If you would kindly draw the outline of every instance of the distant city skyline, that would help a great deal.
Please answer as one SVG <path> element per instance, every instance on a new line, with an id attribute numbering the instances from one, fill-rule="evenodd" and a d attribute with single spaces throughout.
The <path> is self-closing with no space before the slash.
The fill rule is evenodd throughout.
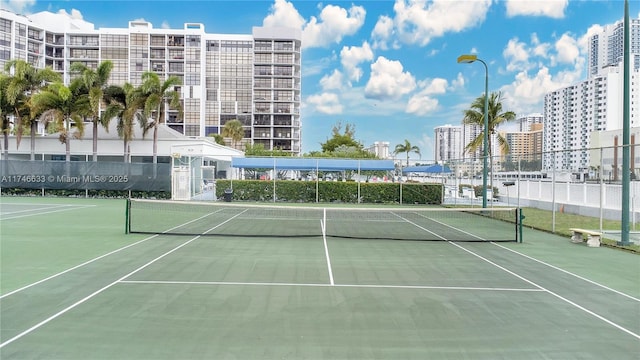
<path id="1" fill-rule="evenodd" d="M 459 54 L 472 53 L 486 61 L 489 67 L 489 91 L 502 91 L 506 94 L 505 106 L 520 117 L 542 112 L 545 94 L 587 78 L 588 36 L 623 18 L 623 1 L 574 1 L 552 0 L 535 2 L 527 1 L 428 1 L 411 3 L 406 1 L 317 2 L 309 1 L 113 1 L 0 1 L 0 7 L 20 14 L 31 14 L 41 11 L 61 12 L 75 22 L 89 22 L 96 27 L 126 28 L 129 21 L 144 19 L 156 27 L 180 29 L 187 23 L 203 23 L 207 33 L 250 33 L 253 26 L 287 25 L 301 29 L 303 42 L 302 65 L 302 152 L 318 150 L 321 143 L 331 136 L 331 129 L 337 122 L 355 124 L 357 138 L 366 148 L 377 142 L 389 142 L 391 148 L 405 139 L 420 147 L 423 161 L 434 160 L 434 128 L 447 124 L 459 125 L 464 111 L 484 90 L 484 69 L 479 64 L 461 65 L 454 61 Z M 640 3 L 630 1 L 631 18 L 640 18 Z"/>

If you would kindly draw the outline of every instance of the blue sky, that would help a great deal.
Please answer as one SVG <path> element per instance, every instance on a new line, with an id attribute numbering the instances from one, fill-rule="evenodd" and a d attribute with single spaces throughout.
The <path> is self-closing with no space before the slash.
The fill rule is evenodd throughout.
<path id="1" fill-rule="evenodd" d="M 367 147 L 375 141 L 389 141 L 391 149 L 406 139 L 420 147 L 423 161 L 433 160 L 434 127 L 446 124 L 460 125 L 463 110 L 484 91 L 484 67 L 480 64 L 457 64 L 456 57 L 470 52 L 487 62 L 489 69 L 489 91 L 504 92 L 506 109 L 516 112 L 518 116 L 542 112 L 545 93 L 586 78 L 586 46 L 588 37 L 603 26 L 623 19 L 624 1 L 562 0 L 439 0 L 297 1 L 293 0 L 229 1 L 202 0 L 198 1 L 157 0 L 153 1 L 88 1 L 0 0 L 1 7 L 26 15 L 42 11 L 61 12 L 69 17 L 92 23 L 96 27 L 127 27 L 130 20 L 144 19 L 157 28 L 182 28 L 186 22 L 204 23 L 207 33 L 227 33 L 250 34 L 253 26 L 288 26 L 300 28 L 303 34 L 302 110 L 303 124 L 303 152 L 319 150 L 321 142 L 330 137 L 332 127 L 338 123 L 355 125 L 355 137 Z M 630 17 L 640 18 L 640 1 L 630 1 Z"/>

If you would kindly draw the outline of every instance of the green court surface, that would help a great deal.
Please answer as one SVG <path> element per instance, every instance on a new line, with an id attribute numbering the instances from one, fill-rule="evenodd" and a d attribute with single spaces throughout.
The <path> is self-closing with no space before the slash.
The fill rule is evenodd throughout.
<path id="1" fill-rule="evenodd" d="M 322 236 L 332 225 L 332 219 L 318 225 L 318 236 L 221 236 L 125 234 L 125 200 L 108 200 L 4 197 L 0 199 L 0 359 L 637 359 L 640 352 L 640 256 L 604 247 L 594 248 L 570 242 L 568 238 L 526 229 L 523 243 L 507 242 L 380 240 Z M 235 225 L 257 228 L 249 218 Z"/>

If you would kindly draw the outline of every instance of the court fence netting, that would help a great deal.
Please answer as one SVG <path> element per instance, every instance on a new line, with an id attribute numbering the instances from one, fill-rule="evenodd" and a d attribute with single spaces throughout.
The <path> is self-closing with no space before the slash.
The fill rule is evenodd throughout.
<path id="1" fill-rule="evenodd" d="M 478 242 L 522 242 L 521 214 L 519 209 L 498 207 L 488 208 L 452 208 L 419 206 L 389 207 L 340 207 L 248 204 L 214 202 L 128 199 L 126 210 L 126 233 L 185 235 L 197 236 L 252 237 L 266 238 L 293 237 L 299 238 L 312 237 L 363 239 Z"/>

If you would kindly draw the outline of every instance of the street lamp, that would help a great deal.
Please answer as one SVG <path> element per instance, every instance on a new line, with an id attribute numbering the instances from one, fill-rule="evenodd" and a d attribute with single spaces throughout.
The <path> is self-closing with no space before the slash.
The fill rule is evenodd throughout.
<path id="1" fill-rule="evenodd" d="M 484 65 L 485 69 L 485 88 L 484 111 L 484 124 L 483 155 L 483 179 L 482 196 L 483 200 L 482 207 L 487 208 L 487 188 L 488 166 L 488 142 L 489 138 L 488 135 L 489 131 L 488 114 L 488 68 L 486 63 L 475 55 L 465 54 L 467 55 L 460 55 L 457 59 L 457 63 L 472 63 L 478 61 Z"/>

